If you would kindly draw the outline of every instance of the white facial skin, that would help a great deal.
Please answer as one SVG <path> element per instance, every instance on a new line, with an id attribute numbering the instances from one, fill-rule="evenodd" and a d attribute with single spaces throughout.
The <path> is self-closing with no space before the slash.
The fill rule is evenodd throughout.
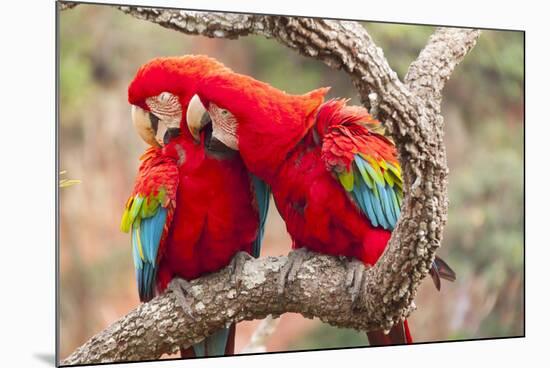
<path id="1" fill-rule="evenodd" d="M 212 137 L 218 140 L 228 147 L 234 150 L 238 150 L 237 124 L 237 120 L 233 114 L 227 110 L 220 107 L 213 103 L 210 103 L 207 110 L 202 103 L 197 95 L 194 95 L 189 103 L 186 117 L 189 129 L 197 142 L 200 140 L 199 133 L 205 124 L 205 120 L 203 116 L 206 112 L 208 113 L 212 122 Z"/>
<path id="2" fill-rule="evenodd" d="M 230 148 L 234 150 L 238 150 L 238 139 L 236 130 L 237 126 L 237 121 L 233 114 L 227 110 L 219 107 L 210 102 L 208 111 L 212 121 L 213 127 L 212 132 L 212 136 L 217 139 Z"/>
<path id="3" fill-rule="evenodd" d="M 163 140 L 166 130 L 172 128 L 179 128 L 182 117 L 182 109 L 177 96 L 167 92 L 162 92 L 159 95 L 147 98 L 146 103 L 150 110 L 150 113 L 144 110 L 137 106 L 132 106 L 132 119 L 135 127 L 138 133 L 145 142 L 153 146 L 164 146 Z M 158 118 L 158 123 L 156 131 L 151 120 L 151 113 Z"/>

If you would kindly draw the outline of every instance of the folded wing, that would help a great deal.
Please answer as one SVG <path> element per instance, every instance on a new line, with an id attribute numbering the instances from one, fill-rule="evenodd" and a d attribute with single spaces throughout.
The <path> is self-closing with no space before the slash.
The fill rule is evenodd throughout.
<path id="1" fill-rule="evenodd" d="M 322 119 L 322 130 L 317 132 L 322 136 L 322 155 L 328 170 L 335 174 L 343 188 L 347 191 L 354 202 L 374 227 L 381 227 L 387 230 L 393 230 L 399 217 L 403 196 L 403 188 L 400 164 L 397 159 L 395 146 L 390 140 L 381 134 L 382 128 L 379 122 L 372 118 L 363 107 L 346 106 L 344 100 L 331 100 L 321 107 L 318 119 Z"/>
<path id="2" fill-rule="evenodd" d="M 159 261 L 162 256 L 166 239 L 175 208 L 178 179 L 177 163 L 172 158 L 164 156 L 159 148 L 149 148 L 142 157 L 142 161 L 136 180 L 133 193 L 128 200 L 121 222 L 121 230 L 125 232 L 131 232 L 131 243 L 140 301 L 150 301 L 155 295 L 156 274 Z"/>

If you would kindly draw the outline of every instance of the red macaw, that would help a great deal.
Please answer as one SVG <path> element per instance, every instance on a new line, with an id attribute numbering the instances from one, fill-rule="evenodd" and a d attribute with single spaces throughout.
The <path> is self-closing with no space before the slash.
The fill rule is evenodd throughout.
<path id="1" fill-rule="evenodd" d="M 352 258 L 346 285 L 351 288 L 354 304 L 362 284 L 363 270 L 366 265 L 373 265 L 383 253 L 399 216 L 403 196 L 401 170 L 394 144 L 382 134 L 382 126 L 361 107 L 347 106 L 345 100 L 333 100 L 323 103 L 328 88 L 317 89 L 304 95 L 291 95 L 252 78 L 223 69 L 204 77 L 198 86 L 198 94 L 191 99 L 188 112 L 197 117 L 206 112 L 211 117 L 213 129 L 212 138 L 239 152 L 248 170 L 264 180 L 270 187 L 277 207 L 293 240 L 293 247 L 301 250 L 293 253 L 293 270 L 308 256 L 307 249 L 322 253 Z M 412 338 L 406 321 L 397 324 L 386 334 L 381 331 L 368 332 L 371 345 L 412 343 Z M 454 272 L 438 257 L 430 271 L 439 289 L 440 277 L 454 280 Z M 188 119 L 189 126 L 200 126 L 200 121 Z"/>
<path id="2" fill-rule="evenodd" d="M 189 130 L 186 121 L 186 113 L 190 97 L 195 93 L 195 79 L 223 66 L 212 59 L 202 56 L 189 56 L 177 58 L 160 58 L 147 63 L 139 69 L 128 90 L 128 99 L 132 107 L 132 119 L 140 136 L 152 146 L 143 155 L 133 192 L 128 201 L 121 223 L 121 230 L 130 233 L 140 301 L 146 302 L 165 290 L 174 278 L 176 283 L 171 284 L 188 313 L 189 284 L 183 280 L 192 280 L 206 273 L 218 271 L 231 263 L 234 272 L 238 272 L 248 254 L 258 257 L 269 203 L 269 189 L 262 181 L 249 174 L 236 152 L 211 149 L 211 126 L 205 121 L 201 130 Z M 180 349 L 183 357 L 233 354 L 235 324 L 215 333 L 187 350 Z M 180 68 L 191 74 L 179 75 Z"/>

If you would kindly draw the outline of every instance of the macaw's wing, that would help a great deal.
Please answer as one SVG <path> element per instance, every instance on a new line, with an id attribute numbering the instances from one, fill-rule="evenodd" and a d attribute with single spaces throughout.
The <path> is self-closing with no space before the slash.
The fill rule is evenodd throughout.
<path id="1" fill-rule="evenodd" d="M 263 181 L 254 175 L 251 174 L 251 179 L 253 186 L 254 191 L 260 219 L 259 224 L 258 235 L 254 243 L 252 251 L 252 255 L 256 258 L 260 256 L 261 244 L 263 238 L 264 232 L 264 228 L 266 221 L 269 207 L 270 195 L 271 192 L 269 186 Z"/>
<path id="2" fill-rule="evenodd" d="M 162 256 L 165 242 L 175 208 L 178 179 L 178 170 L 176 162 L 171 158 L 162 155 L 161 151 L 156 148 L 149 148 L 142 157 L 142 163 L 139 169 L 133 193 L 128 200 L 121 222 L 121 230 L 125 232 L 131 232 L 131 244 L 140 300 L 145 302 L 150 300 L 154 297 L 158 262 Z"/>
<path id="3" fill-rule="evenodd" d="M 328 170 L 334 172 L 342 186 L 350 195 L 354 202 L 374 227 L 381 227 L 390 231 L 394 229 L 400 214 L 403 197 L 403 184 L 400 165 L 398 161 L 395 144 L 383 135 L 383 129 L 378 121 L 372 118 L 364 108 L 345 106 L 345 100 L 332 100 L 322 105 L 318 113 L 318 121 L 316 129 L 317 138 L 322 138 L 322 155 Z M 436 256 L 432 264 L 430 272 L 437 289 L 440 290 L 441 278 L 451 281 L 455 280 L 456 276 L 453 270 L 440 258 Z"/>
<path id="4" fill-rule="evenodd" d="M 326 103 L 321 108 L 318 119 L 323 119 L 322 155 L 328 170 L 334 172 L 344 189 L 348 192 L 355 203 L 366 216 L 374 227 L 381 227 L 387 230 L 393 230 L 399 217 L 403 196 L 401 169 L 394 144 L 380 133 L 381 129 L 380 123 L 372 118 L 364 108 L 345 106 L 342 101 L 332 101 Z M 322 109 L 330 109 L 328 113 Z"/>

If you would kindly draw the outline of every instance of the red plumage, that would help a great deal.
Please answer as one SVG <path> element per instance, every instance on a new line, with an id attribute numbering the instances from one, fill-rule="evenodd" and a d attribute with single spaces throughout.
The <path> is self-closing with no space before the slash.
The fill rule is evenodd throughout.
<path id="1" fill-rule="evenodd" d="M 381 130 L 379 122 L 372 118 L 364 108 L 346 106 L 344 100 L 334 100 L 323 104 L 323 99 L 328 89 L 319 89 L 301 96 L 289 95 L 271 86 L 246 76 L 226 71 L 220 71 L 204 79 L 199 88 L 199 96 L 205 106 L 212 103 L 231 112 L 237 121 L 238 148 L 248 169 L 262 178 L 271 187 L 274 200 L 292 238 L 294 248 L 304 247 L 322 253 L 355 258 L 371 266 L 382 255 L 392 232 L 373 225 L 337 179 L 338 172 L 349 170 L 354 156 L 360 153 L 398 165 L 395 147 L 391 141 L 377 132 Z M 413 342 L 408 327 L 401 324 L 395 327 L 404 331 L 393 343 Z M 378 344 L 388 340 L 376 340 L 373 336 L 371 343 Z M 396 336 L 390 333 L 389 340 Z"/>
<path id="2" fill-rule="evenodd" d="M 323 253 L 353 257 L 371 265 L 375 263 L 383 252 L 391 235 L 390 231 L 372 226 L 333 175 L 333 170 L 338 167 L 342 170 L 350 167 L 354 155 L 367 149 L 397 163 L 395 147 L 384 138 L 380 140 L 378 136 L 368 130 L 362 123 L 367 122 L 379 124 L 370 117 L 363 108 L 345 106 L 343 101 L 332 100 L 320 106 L 315 123 L 315 130 L 311 128 L 298 145 L 288 153 L 287 161 L 280 166 L 270 182 L 276 204 L 294 241 L 294 247 L 305 246 L 312 250 Z M 315 143 L 320 138 L 322 143 Z M 320 136 L 315 138 L 315 132 Z"/>
<path id="3" fill-rule="evenodd" d="M 163 154 L 162 149 L 155 147 L 149 147 L 140 158 L 141 162 L 135 182 L 133 191 L 125 207 L 130 209 L 136 196 L 140 195 L 148 200 L 150 196 L 154 197 L 157 196 L 160 188 L 166 189 L 166 199 L 161 205 L 167 209 L 167 218 L 165 224 L 171 224 L 175 211 L 177 198 L 176 198 L 179 179 L 179 172 L 177 166 L 176 160 L 172 157 Z M 166 225 L 160 240 L 157 259 L 162 259 L 164 253 L 169 227 Z"/>
<path id="4" fill-rule="evenodd" d="M 363 147 L 369 143 L 368 128 L 359 129 L 359 124 L 352 125 L 355 134 L 336 136 L 333 126 L 341 127 L 344 123 L 357 123 L 367 118 L 367 123 L 379 124 L 361 108 L 345 106 L 343 102 L 327 102 L 324 109 L 320 109 L 328 88 L 322 88 L 300 96 L 289 95 L 267 84 L 233 72 L 222 71 L 205 78 L 199 86 L 199 95 L 206 107 L 211 102 L 230 111 L 238 120 L 239 151 L 248 169 L 262 178 L 271 186 L 273 196 L 278 209 L 294 242 L 294 247 L 306 246 L 310 249 L 327 254 L 351 256 L 372 265 L 382 253 L 391 235 L 390 231 L 373 227 L 327 168 L 331 164 L 323 159 L 323 146 L 316 142 L 314 131 L 323 139 L 332 134 L 332 145 L 339 149 L 342 162 L 347 165 L 347 155 L 354 152 L 356 146 Z M 395 147 L 385 138 L 380 144 L 384 155 L 392 155 L 395 162 Z M 357 138 L 357 132 L 368 135 Z"/>
<path id="5" fill-rule="evenodd" d="M 203 144 L 198 145 L 183 136 L 174 139 L 158 153 L 170 157 L 177 163 L 180 156 L 180 152 L 184 152 L 185 159 L 178 168 L 179 178 L 174 216 L 167 235 L 164 256 L 160 258 L 157 279 L 159 291 L 163 291 L 173 277 L 180 277 L 189 280 L 196 278 L 206 273 L 218 271 L 228 265 L 235 254 L 240 250 L 251 254 L 253 244 L 258 234 L 259 217 L 248 173 L 239 157 L 223 160 L 207 157 Z"/>
<path id="6" fill-rule="evenodd" d="M 131 82 L 128 88 L 128 100 L 130 104 L 138 106 L 146 110 L 150 110 L 145 101 L 149 97 L 158 95 L 162 92 L 168 91 L 178 96 L 183 110 L 186 110 L 190 99 L 196 91 L 196 87 L 201 78 L 216 71 L 230 71 L 225 66 L 214 59 L 201 55 L 187 55 L 189 56 L 156 58 L 150 61 L 139 68 L 134 78 Z"/>
<path id="7" fill-rule="evenodd" d="M 145 99 L 167 91 L 177 96 L 183 111 L 180 127 L 181 133 L 162 148 L 149 148 L 144 155 L 136 180 L 134 192 L 129 202 L 138 193 L 150 194 L 162 186 L 168 190 L 167 217 L 156 260 L 156 293 L 164 291 L 171 280 L 176 277 L 192 280 L 206 273 L 218 271 L 228 265 L 237 252 L 242 251 L 252 254 L 254 244 L 259 235 L 260 219 L 258 206 L 250 176 L 239 156 L 235 154 L 221 158 L 210 154 L 205 147 L 206 132 L 201 132 L 201 142 L 195 142 L 187 127 L 185 113 L 190 99 L 196 91 L 197 81 L 208 73 L 226 68 L 214 60 L 204 56 L 187 56 L 183 57 L 155 59 L 140 68 L 127 90 L 129 103 L 150 111 Z M 228 336 L 226 353 L 233 353 L 234 325 Z M 194 355 L 192 350 L 182 351 L 182 356 Z"/>
<path id="8" fill-rule="evenodd" d="M 250 253 L 259 228 L 259 215 L 249 175 L 239 156 L 221 159 L 206 154 L 203 133 L 200 144 L 194 142 L 187 127 L 184 112 L 180 126 L 181 135 L 162 148 L 150 148 L 146 156 L 155 156 L 154 160 L 144 161 L 137 178 L 136 189 L 148 181 L 154 180 L 162 182 L 168 178 L 165 174 L 156 178 L 150 178 L 150 172 L 145 172 L 152 164 L 171 161 L 176 164 L 179 177 L 173 219 L 166 234 L 164 248 L 164 257 L 159 258 L 158 285 L 160 291 L 164 290 L 169 281 L 176 276 L 189 280 L 196 278 L 207 272 L 217 271 L 226 266 L 238 250 L 246 251 Z M 157 58 L 142 66 L 129 86 L 128 97 L 130 104 L 149 110 L 145 102 L 146 98 L 168 91 L 178 96 L 183 111 L 186 111 L 189 101 L 196 91 L 196 86 L 201 77 L 218 70 L 228 70 L 222 64 L 206 56 L 182 56 L 184 57 Z"/>

